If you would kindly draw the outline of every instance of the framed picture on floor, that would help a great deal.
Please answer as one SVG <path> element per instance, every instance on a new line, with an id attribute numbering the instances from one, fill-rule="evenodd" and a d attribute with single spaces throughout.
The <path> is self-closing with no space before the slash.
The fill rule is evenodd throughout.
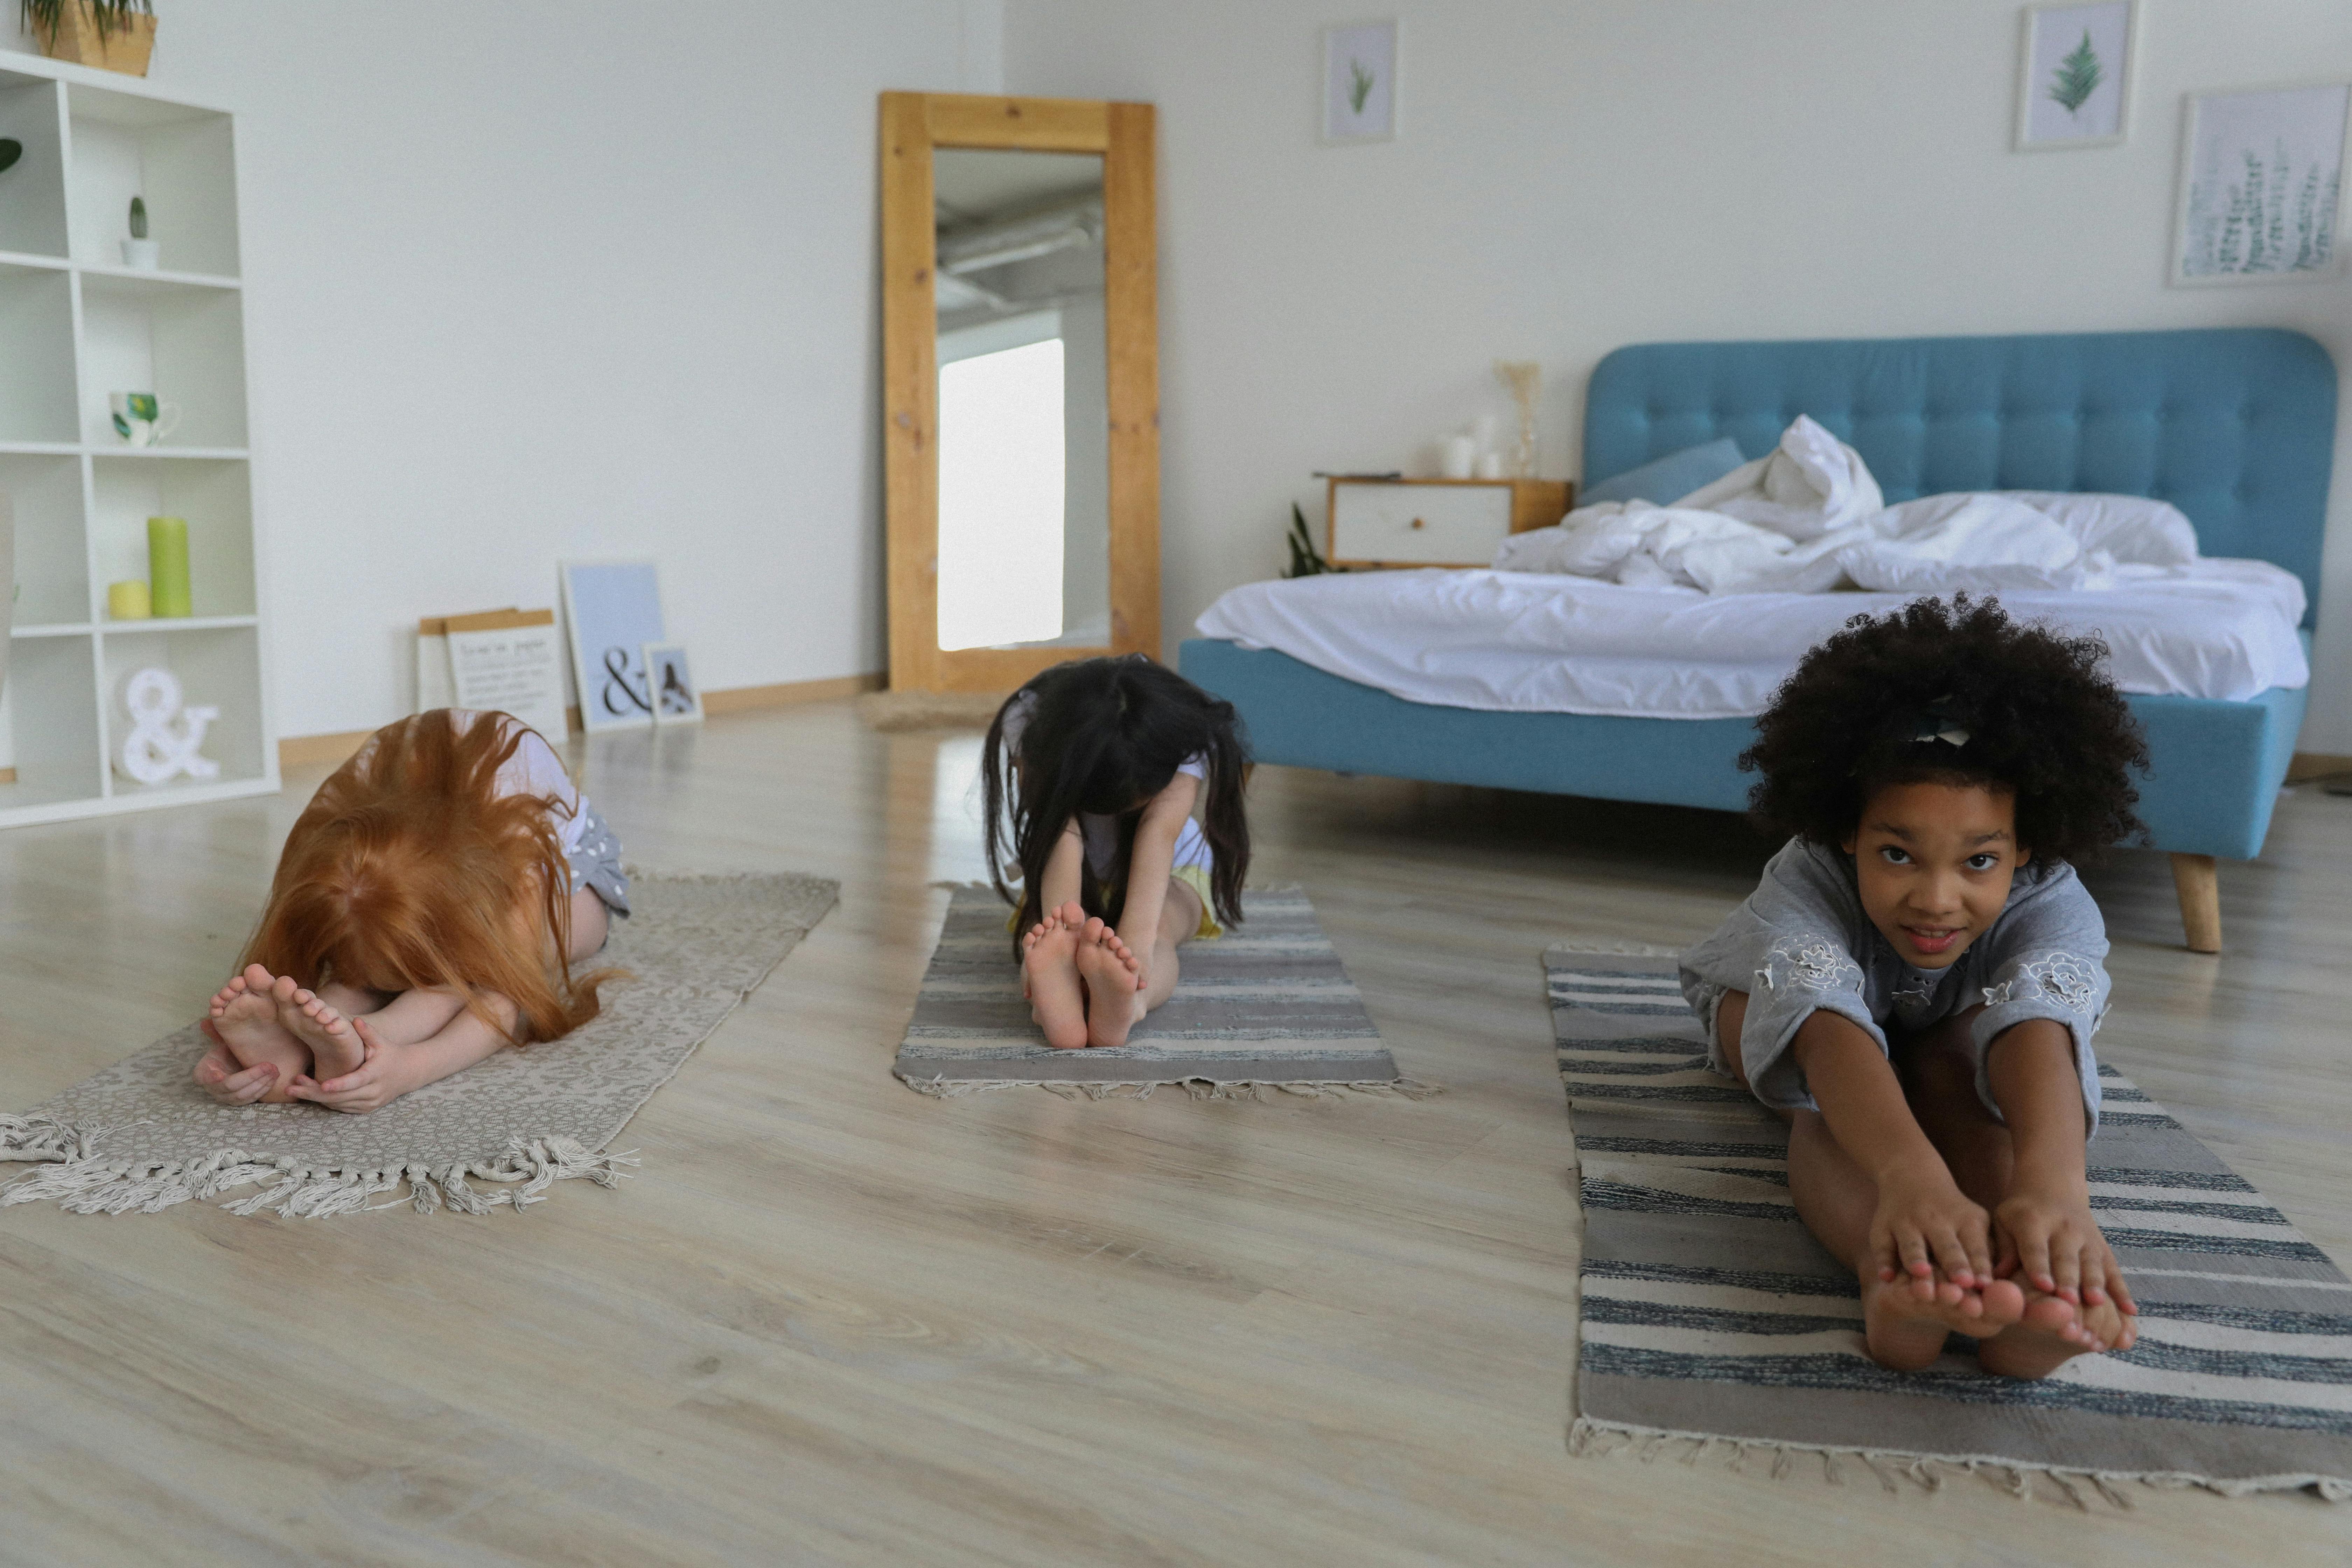
<path id="1" fill-rule="evenodd" d="M 2126 142 L 2138 24 L 2137 0 L 2100 0 L 2091 4 L 2031 5 L 2022 13 L 2015 147 L 2019 151 L 2081 149 L 2118 145 Z"/>
<path id="2" fill-rule="evenodd" d="M 2352 127 L 2352 83 L 2336 82 L 2189 95 L 2184 119 L 2171 282 L 2185 285 L 2329 279 L 2341 276 L 2337 228 L 2347 129 Z"/>
<path id="3" fill-rule="evenodd" d="M 698 722 L 705 717 L 698 686 L 692 677 L 685 646 L 673 643 L 649 643 L 643 646 L 642 653 L 650 693 L 654 722 L 657 725 Z"/>
<path id="4" fill-rule="evenodd" d="M 666 639 L 656 563 L 650 560 L 567 562 L 560 565 L 565 618 L 583 730 L 590 732 L 650 725 L 655 720 L 644 661 L 644 646 Z"/>
<path id="5" fill-rule="evenodd" d="M 1328 26 L 1322 33 L 1322 85 L 1318 139 L 1324 145 L 1343 145 L 1392 140 L 1396 132 L 1399 25 L 1395 18 Z"/>

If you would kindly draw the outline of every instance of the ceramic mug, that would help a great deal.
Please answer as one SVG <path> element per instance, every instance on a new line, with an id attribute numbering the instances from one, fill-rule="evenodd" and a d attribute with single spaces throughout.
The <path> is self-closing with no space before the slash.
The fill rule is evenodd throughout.
<path id="1" fill-rule="evenodd" d="M 135 447 L 146 447 L 161 442 L 178 425 L 182 407 L 176 403 L 160 400 L 152 393 L 119 392 L 109 395 L 111 424 L 118 436 Z"/>

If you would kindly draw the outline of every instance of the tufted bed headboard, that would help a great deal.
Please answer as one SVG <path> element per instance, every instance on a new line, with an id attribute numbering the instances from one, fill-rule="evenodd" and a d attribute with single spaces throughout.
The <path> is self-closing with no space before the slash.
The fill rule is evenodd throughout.
<path id="1" fill-rule="evenodd" d="M 2315 612 L 2336 420 L 2336 374 L 2326 349 L 2303 333 L 2263 328 L 2162 331 L 1904 339 L 1636 344 L 1612 352 L 1591 373 L 1585 416 L 1584 468 L 1588 485 L 1685 447 L 1731 436 L 1750 459 L 1769 451 L 1792 418 L 1807 414 L 1861 452 L 1890 503 L 1948 490 L 2041 489 L 2144 495 L 2171 501 L 2194 522 L 2205 554 L 2264 558 L 2300 575 Z"/>

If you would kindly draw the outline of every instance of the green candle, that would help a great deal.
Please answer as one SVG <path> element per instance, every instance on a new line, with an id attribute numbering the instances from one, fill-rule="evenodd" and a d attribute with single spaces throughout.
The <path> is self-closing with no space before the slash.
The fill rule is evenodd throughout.
<path id="1" fill-rule="evenodd" d="M 181 517 L 157 516 L 147 519 L 149 550 L 152 615 L 160 618 L 182 618 L 193 616 L 187 522 Z"/>

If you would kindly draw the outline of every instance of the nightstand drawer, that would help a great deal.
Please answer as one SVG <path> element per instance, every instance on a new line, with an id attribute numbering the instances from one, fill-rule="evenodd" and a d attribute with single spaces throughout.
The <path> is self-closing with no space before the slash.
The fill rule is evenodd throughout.
<path id="1" fill-rule="evenodd" d="M 1514 531 L 1555 523 L 1566 510 L 1568 486 L 1553 481 L 1362 481 L 1334 479 L 1330 487 L 1327 555 L 1334 564 L 1488 566 L 1497 547 Z"/>

